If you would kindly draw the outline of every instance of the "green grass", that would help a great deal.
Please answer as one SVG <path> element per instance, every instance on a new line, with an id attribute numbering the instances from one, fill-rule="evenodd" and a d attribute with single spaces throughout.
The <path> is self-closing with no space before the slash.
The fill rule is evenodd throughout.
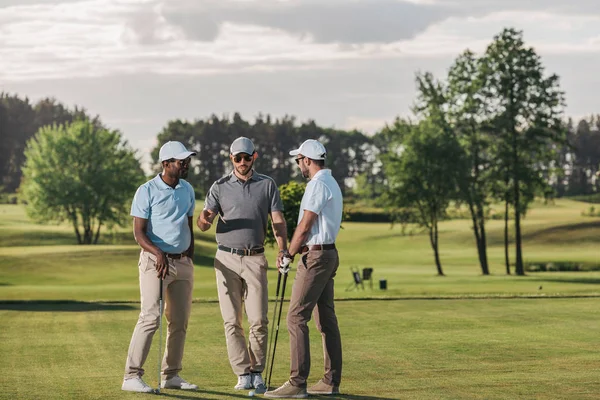
<path id="1" fill-rule="evenodd" d="M 530 273 L 523 278 L 504 274 L 503 221 L 487 222 L 491 276 L 481 276 L 468 219 L 443 222 L 440 227 L 441 259 L 446 277 L 437 277 L 427 235 L 414 226 L 391 228 L 389 224 L 344 223 L 337 243 L 342 261 L 336 279 L 336 306 L 343 338 L 344 370 L 341 399 L 592 399 L 600 390 L 596 350 L 599 321 L 600 272 L 556 272 Z M 0 399 L 137 399 L 149 396 L 122 393 L 120 387 L 127 348 L 139 309 L 137 270 L 138 246 L 134 243 L 129 226 L 102 236 L 100 246 L 77 246 L 70 226 L 36 225 L 27 220 L 22 206 L 0 204 L 0 350 L 4 359 L 0 366 Z M 215 247 L 213 232 L 196 233 L 195 281 L 193 309 L 188 334 L 183 376 L 200 385 L 201 390 L 195 393 L 164 391 L 165 397 L 217 399 L 246 398 L 247 393 L 232 390 L 235 379 L 228 364 L 212 264 Z M 599 263 L 600 219 L 580 215 L 589 205 L 575 200 L 560 200 L 552 204 L 535 203 L 523 223 L 525 261 Z M 283 383 L 289 372 L 288 338 L 283 317 L 273 383 Z M 374 267 L 374 289 L 353 290 L 351 268 Z M 319 336 L 311 321 L 312 383 L 318 379 L 322 369 L 322 353 Z M 156 346 L 146 362 L 148 383 L 156 385 Z M 275 292 L 276 270 L 269 271 L 271 297 Z M 387 279 L 388 291 L 378 290 L 378 279 Z M 275 251 L 268 248 L 267 258 L 274 261 Z"/>
<path id="2" fill-rule="evenodd" d="M 409 226 L 404 234 L 400 226 L 370 223 L 345 223 L 337 241 L 341 262 L 336 281 L 338 298 L 473 296 L 551 296 L 600 295 L 600 272 L 557 272 L 531 273 L 524 277 L 507 276 L 504 270 L 503 221 L 488 221 L 487 227 L 491 276 L 482 276 L 478 265 L 473 236 L 468 220 L 444 221 L 440 227 L 440 248 L 445 277 L 436 277 L 432 254 L 427 235 L 415 226 Z M 121 229 L 101 237 L 101 246 L 83 246 L 74 244 L 74 236 L 70 226 L 48 226 L 36 225 L 28 221 L 21 206 L 0 205 L 0 300 L 29 300 L 137 301 L 139 297 L 137 282 L 137 260 L 139 248 L 133 240 L 130 228 Z M 554 204 L 535 203 L 524 221 L 523 230 L 525 262 L 545 262 L 562 261 L 599 263 L 600 218 L 581 217 L 583 203 L 562 199 Z M 216 298 L 212 265 L 215 248 L 213 231 L 202 234 L 196 231 L 195 283 L 194 298 L 201 300 Z M 361 268 L 373 267 L 374 290 L 345 290 L 353 287 L 351 267 Z M 276 280 L 276 271 L 272 268 L 268 274 L 273 293 Z M 379 279 L 387 279 L 388 291 L 379 291 Z M 273 263 L 276 251 L 268 247 L 267 256 Z M 510 257 L 514 262 L 514 248 Z"/>
<path id="3" fill-rule="evenodd" d="M 334 397 L 341 399 L 596 399 L 599 391 L 597 349 L 597 333 L 600 328 L 600 314 L 596 299 L 490 299 L 482 300 L 338 301 L 337 307 L 344 347 L 344 370 L 341 390 L 348 395 Z M 75 304 L 0 304 L 0 316 L 3 322 L 0 339 L 2 353 L 0 399 L 141 399 L 149 396 L 122 393 L 120 387 L 128 343 L 137 315 L 136 304 Z M 185 399 L 225 399 L 246 397 L 248 391 L 234 391 L 235 378 L 228 364 L 218 305 L 213 303 L 195 303 L 192 311 L 182 375 L 200 386 L 201 390 L 193 394 L 164 389 L 165 396 Z M 284 328 L 280 334 L 273 378 L 274 383 L 281 384 L 289 374 L 289 344 L 287 332 Z M 311 321 L 312 372 L 310 382 L 315 382 L 322 373 L 322 352 L 319 337 Z M 148 384 L 156 385 L 157 351 L 155 342 L 146 363 Z"/>

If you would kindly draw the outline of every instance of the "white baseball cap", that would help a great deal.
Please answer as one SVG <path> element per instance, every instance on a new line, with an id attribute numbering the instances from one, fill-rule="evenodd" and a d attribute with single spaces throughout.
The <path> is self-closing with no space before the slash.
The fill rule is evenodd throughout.
<path id="1" fill-rule="evenodd" d="M 246 137 L 239 137 L 233 141 L 230 147 L 230 153 L 235 156 L 240 153 L 245 153 L 251 155 L 255 152 L 255 148 L 252 141 Z"/>
<path id="2" fill-rule="evenodd" d="M 183 160 L 193 155 L 197 154 L 196 152 L 188 151 L 184 145 L 180 142 L 176 141 L 169 141 L 163 145 L 160 149 L 159 154 L 159 160 L 160 162 L 171 159 Z"/>
<path id="3" fill-rule="evenodd" d="M 326 150 L 323 144 L 316 140 L 312 139 L 307 139 L 309 140 L 304 141 L 299 148 L 291 151 L 289 153 L 292 157 L 300 154 L 313 160 L 324 160 L 326 156 Z"/>

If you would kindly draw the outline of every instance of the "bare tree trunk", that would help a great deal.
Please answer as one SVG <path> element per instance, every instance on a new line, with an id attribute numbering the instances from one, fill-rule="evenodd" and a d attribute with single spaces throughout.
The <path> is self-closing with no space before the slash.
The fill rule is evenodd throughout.
<path id="1" fill-rule="evenodd" d="M 509 249 L 509 229 L 508 225 L 509 221 L 509 204 L 508 193 L 505 200 L 505 212 L 504 223 L 505 221 L 504 230 L 504 238 L 505 262 L 507 276 L 511 274 L 510 270 Z"/>
<path id="2" fill-rule="evenodd" d="M 516 132 L 513 132 L 513 155 L 514 159 L 513 178 L 514 207 L 515 215 L 515 245 L 516 251 L 515 274 L 521 276 L 525 275 L 523 266 L 521 240 L 520 215 L 521 217 L 520 208 L 519 166 L 518 147 L 516 137 Z"/>
<path id="3" fill-rule="evenodd" d="M 430 241 L 433 251 L 434 251 L 434 255 L 438 276 L 444 276 L 439 255 L 439 245 L 438 230 L 438 226 L 437 221 L 435 221 L 429 231 L 430 233 Z"/>
<path id="4" fill-rule="evenodd" d="M 479 227 L 479 234 L 480 240 L 479 244 L 480 256 L 480 262 L 482 270 L 482 275 L 489 275 L 489 267 L 487 255 L 487 241 L 485 227 L 485 220 L 483 208 L 482 204 L 477 204 L 477 216 Z"/>
<path id="5" fill-rule="evenodd" d="M 522 256 L 522 243 L 520 223 L 519 196 L 519 192 L 518 179 L 515 179 L 515 235 L 516 257 L 516 262 L 515 271 L 516 275 L 522 276 L 525 275 Z"/>
<path id="6" fill-rule="evenodd" d="M 102 225 L 102 222 L 99 221 L 95 236 L 93 243 L 93 244 L 97 244 L 99 237 L 100 229 Z"/>

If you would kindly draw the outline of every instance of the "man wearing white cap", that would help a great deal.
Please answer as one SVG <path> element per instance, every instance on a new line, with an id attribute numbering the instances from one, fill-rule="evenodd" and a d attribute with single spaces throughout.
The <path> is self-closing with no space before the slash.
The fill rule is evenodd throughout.
<path id="1" fill-rule="evenodd" d="M 271 177 L 254 172 L 253 165 L 258 156 L 252 141 L 245 137 L 239 137 L 230 146 L 230 158 L 234 170 L 214 183 L 207 194 L 204 209 L 196 222 L 202 231 L 209 229 L 215 218 L 220 215 L 215 232 L 218 246 L 214 262 L 220 308 L 224 323 L 227 349 L 231 367 L 238 380 L 234 388 L 240 390 L 255 388 L 256 394 L 263 394 L 266 390 L 262 374 L 266 361 L 268 330 L 268 300 L 267 271 L 268 263 L 264 253 L 264 245 L 269 215 L 271 219 L 274 233 L 280 252 L 277 261 L 278 268 L 287 247 L 287 232 L 282 203 L 277 185 Z M 245 308 L 250 330 L 247 343 L 242 323 L 242 315 Z"/>
<path id="2" fill-rule="evenodd" d="M 303 176 L 309 179 L 301 204 L 297 227 L 289 245 L 289 258 L 300 254 L 287 317 L 287 324 L 290 338 L 291 372 L 289 380 L 281 387 L 265 393 L 266 398 L 306 398 L 308 394 L 323 395 L 339 394 L 342 368 L 342 349 L 339 329 L 334 307 L 334 279 L 339 263 L 339 258 L 335 243 L 341 224 L 343 205 L 342 193 L 338 184 L 331 174 L 331 170 L 325 168 L 326 148 L 316 140 L 308 139 L 297 149 L 289 152 L 294 156 Z M 307 389 L 307 381 L 310 370 L 310 352 L 308 323 L 313 312 L 317 328 L 322 336 L 324 355 L 325 372 L 323 378 Z"/>
<path id="3" fill-rule="evenodd" d="M 192 186 L 182 178 L 187 178 L 191 156 L 196 155 L 194 151 L 188 151 L 182 143 L 175 141 L 169 141 L 162 146 L 159 153 L 159 160 L 162 166 L 162 173 L 139 187 L 133 199 L 131 211 L 134 221 L 134 236 L 141 249 L 138 266 L 141 298 L 141 311 L 130 342 L 126 363 L 122 391 L 149 392 L 154 390 L 141 379 L 144 373 L 143 365 L 149 352 L 153 336 L 158 328 L 161 314 L 159 296 L 161 279 L 165 300 L 165 313 L 168 324 L 167 343 L 163 358 L 161 371 L 162 381 L 161 387 L 188 390 L 196 390 L 197 386 L 186 381 L 178 375 L 182 368 L 182 361 L 188 321 L 191 310 L 194 266 L 192 260 L 194 252 L 193 224 L 192 220 L 195 206 L 195 198 Z"/>

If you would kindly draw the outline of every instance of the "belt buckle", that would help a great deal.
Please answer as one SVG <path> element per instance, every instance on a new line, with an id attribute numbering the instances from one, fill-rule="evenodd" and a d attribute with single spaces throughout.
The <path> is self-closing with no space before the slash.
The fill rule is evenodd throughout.
<path id="1" fill-rule="evenodd" d="M 244 249 L 244 255 L 246 256 L 250 256 L 251 254 L 251 249 Z"/>

